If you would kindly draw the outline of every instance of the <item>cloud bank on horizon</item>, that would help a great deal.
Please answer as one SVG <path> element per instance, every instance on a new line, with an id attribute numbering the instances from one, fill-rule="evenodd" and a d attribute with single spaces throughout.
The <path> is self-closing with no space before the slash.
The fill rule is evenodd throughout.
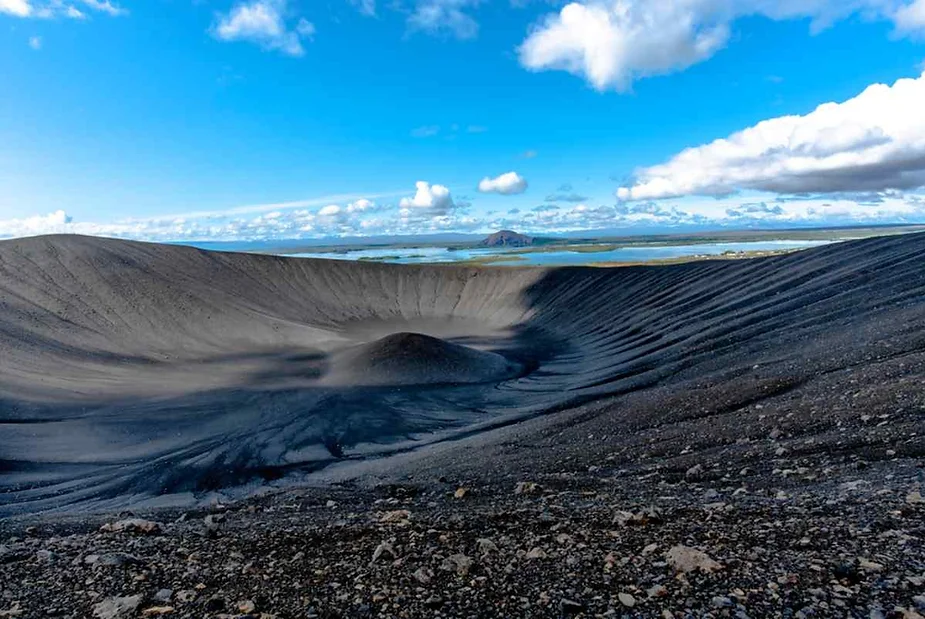
<path id="1" fill-rule="evenodd" d="M 447 232 L 487 232 L 507 227 L 537 234 L 589 230 L 899 223 L 925 223 L 925 73 L 887 83 L 873 83 L 849 98 L 823 103 L 803 114 L 765 114 L 712 134 L 634 162 L 602 191 L 579 169 L 568 183 L 537 167 L 545 159 L 569 168 L 570 144 L 556 151 L 520 141 L 504 145 L 510 154 L 476 160 L 480 171 L 424 173 L 411 166 L 388 184 L 406 187 L 402 192 L 358 192 L 282 203 L 143 217 L 78 218 L 66 202 L 41 212 L 24 206 L 22 215 L 0 218 L 0 238 L 67 232 L 156 240 L 307 238 Z M 925 0 L 579 0 L 552 11 L 545 5 L 534 6 L 510 48 L 510 63 L 525 81 L 543 79 L 533 73 L 559 72 L 563 83 L 619 102 L 634 97 L 634 85 L 651 77 L 672 75 L 714 60 L 721 50 L 742 44 L 736 36 L 740 23 L 756 19 L 774 23 L 804 21 L 809 33 L 822 33 L 850 21 L 881 24 L 890 42 L 913 46 L 925 43 Z M 215 48 L 249 50 L 254 56 L 297 65 L 312 58 L 313 46 L 337 21 L 323 25 L 315 9 L 291 0 L 226 0 L 213 10 L 204 37 Z M 400 20 L 403 39 L 436 37 L 446 45 L 476 45 L 487 34 L 479 26 L 488 4 L 475 0 L 418 0 L 404 5 L 366 0 L 347 0 L 346 8 L 372 29 L 391 18 Z M 441 143 L 463 143 L 458 152 L 465 158 L 471 140 L 504 141 L 510 133 L 505 123 L 491 118 L 445 118 L 435 111 L 433 117 L 419 117 L 400 131 L 421 149 L 434 149 Z M 15 20 L 88 22 L 89 17 L 135 17 L 114 0 L 0 0 L 0 16 Z M 48 36 L 30 35 L 23 42 L 37 59 L 50 53 Z M 440 102 L 445 93 L 424 86 L 424 78 L 417 75 L 426 100 Z M 556 133 L 545 124 L 553 119 L 537 116 L 535 134 Z M 514 95 L 495 84 L 500 100 Z M 783 78 L 766 75 L 765 80 L 781 85 Z M 561 110 L 565 115 L 585 113 L 578 108 Z M 359 85 L 354 96 L 372 97 Z M 513 17 L 524 7 L 508 9 Z"/>
<path id="2" fill-rule="evenodd" d="M 446 186 L 419 181 L 413 195 L 395 201 L 358 198 L 330 204 L 331 197 L 284 204 L 261 205 L 217 211 L 144 218 L 125 218 L 110 222 L 77 221 L 64 210 L 17 219 L 0 220 L 0 239 L 46 234 L 69 233 L 158 241 L 304 239 L 374 236 L 396 236 L 450 232 L 486 234 L 501 229 L 517 229 L 528 233 L 545 234 L 603 230 L 636 230 L 761 227 L 925 223 L 925 195 L 893 191 L 808 196 L 767 195 L 763 201 L 752 196 L 731 197 L 721 200 L 620 201 L 595 206 L 584 203 L 559 204 L 545 203 L 525 210 L 515 207 L 474 216 L 466 202 L 455 200 Z"/>

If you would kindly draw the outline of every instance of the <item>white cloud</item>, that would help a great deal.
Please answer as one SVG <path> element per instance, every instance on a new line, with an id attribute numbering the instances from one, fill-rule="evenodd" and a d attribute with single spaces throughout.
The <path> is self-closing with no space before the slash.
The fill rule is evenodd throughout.
<path id="1" fill-rule="evenodd" d="M 34 36 L 29 38 L 29 45 L 32 49 L 37 51 L 42 48 L 42 41 L 41 37 Z"/>
<path id="2" fill-rule="evenodd" d="M 349 203 L 346 208 L 347 213 L 363 213 L 372 211 L 377 209 L 377 205 L 370 200 L 363 198 Z"/>
<path id="3" fill-rule="evenodd" d="M 275 211 L 298 209 L 323 206 L 329 204 L 339 202 L 360 202 L 366 200 L 364 196 L 353 194 L 337 194 L 301 200 L 263 204 L 247 205 L 218 210 L 197 211 L 180 214 L 168 215 L 152 218 L 157 220 L 181 218 L 202 219 L 216 219 L 258 213 L 267 213 Z M 390 192 L 380 192 L 365 195 L 377 198 L 393 197 L 401 195 L 404 191 L 392 191 Z"/>
<path id="4" fill-rule="evenodd" d="M 912 33 L 921 33 L 925 28 L 925 0 L 916 0 L 912 4 L 899 8 L 895 14 L 894 20 L 898 31 Z"/>
<path id="5" fill-rule="evenodd" d="M 467 39 L 474 38 L 478 33 L 478 23 L 469 15 L 463 11 L 479 3 L 479 0 L 418 0 L 414 10 L 408 18 L 408 25 L 413 30 L 418 30 L 437 35 L 448 34 L 460 39 Z"/>
<path id="6" fill-rule="evenodd" d="M 533 209 L 511 209 L 501 216 L 491 211 L 478 214 L 463 213 L 445 204 L 442 213 L 437 208 L 442 190 L 428 184 L 430 199 L 424 196 L 415 204 L 406 202 L 403 208 L 377 204 L 362 198 L 349 203 L 318 205 L 316 209 L 291 208 L 284 203 L 255 214 L 252 207 L 229 209 L 222 218 L 211 212 L 143 219 L 127 219 L 108 222 L 75 221 L 62 210 L 47 215 L 0 221 L 0 238 L 56 233 L 72 233 L 158 241 L 291 239 L 392 234 L 412 234 L 442 231 L 469 232 L 488 232 L 506 228 L 530 232 L 553 232 L 626 228 L 651 230 L 701 226 L 721 227 L 872 224 L 925 222 L 925 196 L 898 192 L 790 198 L 759 196 L 699 199 L 687 198 L 662 202 L 644 201 L 595 206 L 587 203 L 566 206 L 540 205 Z"/>
<path id="7" fill-rule="evenodd" d="M 316 31 L 314 25 L 303 18 L 298 21 L 294 29 L 290 30 L 286 20 L 287 4 L 286 0 L 254 0 L 250 2 L 242 2 L 233 7 L 228 14 L 220 16 L 217 24 L 213 25 L 212 32 L 215 37 L 224 41 L 246 41 L 258 44 L 265 49 L 278 51 L 291 56 L 304 56 L 303 39 L 311 39 Z"/>
<path id="8" fill-rule="evenodd" d="M 47 215 L 41 216 L 35 216 L 19 219 L 0 221 L 0 236 L 18 237 L 61 232 L 66 232 L 68 226 L 72 221 L 65 211 L 59 210 Z"/>
<path id="9" fill-rule="evenodd" d="M 367 224 L 371 214 L 389 210 L 388 206 L 355 194 L 341 194 L 295 201 L 234 207 L 222 210 L 198 211 L 144 218 L 128 218 L 105 222 L 75 221 L 62 210 L 51 214 L 0 221 L 0 238 L 56 233 L 72 233 L 158 241 L 181 240 L 219 240 L 315 237 L 348 234 L 375 233 L 377 226 Z M 404 192 L 372 193 L 372 197 L 394 197 Z M 392 203 L 393 227 L 398 227 L 397 207 Z"/>
<path id="10" fill-rule="evenodd" d="M 120 7 L 113 4 L 108 0 L 81 0 L 84 5 L 95 11 L 102 12 L 112 16 L 117 16 L 126 15 L 128 11 Z"/>
<path id="11" fill-rule="evenodd" d="M 696 194 L 719 196 L 746 189 L 780 193 L 811 193 L 908 189 L 925 186 L 925 115 L 922 111 L 925 100 L 925 78 L 925 74 L 916 79 L 901 79 L 891 86 L 880 84 L 873 85 L 857 96 L 842 103 L 826 103 L 807 115 L 774 118 L 709 144 L 685 150 L 663 164 L 638 170 L 633 186 L 619 188 L 617 195 L 621 200 L 647 200 Z"/>
<path id="12" fill-rule="evenodd" d="M 444 217 L 456 207 L 449 189 L 445 186 L 437 184 L 432 185 L 425 181 L 417 181 L 415 196 L 402 198 L 399 203 L 401 216 L 405 219 L 413 219 L 423 217 Z"/>
<path id="13" fill-rule="evenodd" d="M 776 20 L 807 18 L 813 19 L 813 30 L 819 30 L 839 19 L 855 14 L 893 21 L 898 32 L 906 34 L 925 32 L 925 0 L 587 0 L 567 4 L 557 13 L 549 15 L 536 25 L 518 49 L 521 64 L 530 71 L 563 70 L 583 77 L 596 89 L 626 91 L 636 79 L 678 71 L 709 58 L 728 43 L 732 23 L 742 17 L 757 15 Z"/>
<path id="14" fill-rule="evenodd" d="M 318 215 L 322 217 L 333 217 L 337 216 L 341 214 L 341 207 L 337 205 L 329 205 L 324 207 L 319 210 Z"/>
<path id="15" fill-rule="evenodd" d="M 559 14 L 550 16 L 528 36 L 519 49 L 520 62 L 530 70 L 562 70 L 585 77 L 596 89 L 603 90 L 610 87 L 625 91 L 635 78 L 664 73 L 684 68 L 708 58 L 726 43 L 729 34 L 727 25 L 722 23 L 701 24 L 695 21 L 695 14 L 678 2 L 650 2 L 635 0 L 627 3 L 615 1 L 614 5 L 571 3 L 562 8 Z"/>
<path id="16" fill-rule="evenodd" d="M 0 0 L 0 12 L 22 18 L 32 17 L 42 19 L 51 19 L 63 16 L 72 19 L 84 19 L 88 16 L 73 4 L 63 0 L 48 0 L 41 2 L 36 2 L 32 0 Z M 127 15 L 128 11 L 108 0 L 74 0 L 92 12 L 104 13 L 111 16 Z"/>
<path id="17" fill-rule="evenodd" d="M 30 4 L 27 0 L 0 0 L 0 12 L 18 17 L 29 17 L 32 13 L 32 8 Z"/>
<path id="18" fill-rule="evenodd" d="M 478 191 L 485 193 L 496 193 L 504 195 L 511 195 L 523 193 L 527 187 L 527 181 L 521 176 L 515 172 L 511 171 L 500 175 L 494 178 L 485 177 L 478 183 Z"/>
<path id="19" fill-rule="evenodd" d="M 686 199 L 668 203 L 647 201 L 595 206 L 584 204 L 565 207 L 541 205 L 526 212 L 514 208 L 504 217 L 492 220 L 486 228 L 507 228 L 538 233 L 624 229 L 661 230 L 684 228 L 710 228 L 777 227 L 914 223 L 925 223 L 925 198 L 910 194 L 884 193 L 875 197 L 876 203 L 866 202 L 854 196 L 784 200 L 771 197 L 766 201 L 756 201 L 752 198 L 734 198 L 699 200 Z"/>

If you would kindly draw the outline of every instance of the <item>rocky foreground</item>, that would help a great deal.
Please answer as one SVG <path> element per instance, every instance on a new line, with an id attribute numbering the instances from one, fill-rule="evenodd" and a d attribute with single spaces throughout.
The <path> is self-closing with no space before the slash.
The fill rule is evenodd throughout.
<path id="1" fill-rule="evenodd" d="M 925 503 L 921 460 L 899 459 L 870 463 L 848 456 L 840 463 L 770 460 L 766 470 L 729 470 L 721 464 L 691 467 L 680 480 L 653 467 L 649 473 L 618 468 L 606 462 L 589 470 L 481 486 L 445 479 L 428 485 L 396 484 L 361 492 L 353 488 L 286 490 L 231 505 L 214 504 L 209 510 L 71 521 L 18 520 L 0 525 L 0 617 L 279 617 L 892 617 L 914 619 L 925 616 Z"/>

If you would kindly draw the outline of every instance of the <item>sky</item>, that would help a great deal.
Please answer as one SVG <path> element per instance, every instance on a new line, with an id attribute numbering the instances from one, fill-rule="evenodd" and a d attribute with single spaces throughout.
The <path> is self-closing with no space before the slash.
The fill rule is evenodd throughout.
<path id="1" fill-rule="evenodd" d="M 367 0 L 0 0 L 0 238 L 67 232 L 152 240 L 244 240 L 490 232 L 504 227 L 538 235 L 578 231 L 669 231 L 925 222 L 925 0 Z"/>

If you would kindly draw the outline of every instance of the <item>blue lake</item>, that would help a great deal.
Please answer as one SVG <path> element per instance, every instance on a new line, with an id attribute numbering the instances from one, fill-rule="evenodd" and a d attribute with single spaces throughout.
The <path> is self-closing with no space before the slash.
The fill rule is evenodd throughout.
<path id="1" fill-rule="evenodd" d="M 521 258 L 517 260 L 499 261 L 497 265 L 516 266 L 558 266 L 590 264 L 605 262 L 641 262 L 699 256 L 717 256 L 730 252 L 769 251 L 804 249 L 828 244 L 832 242 L 823 240 L 815 241 L 780 240 L 772 241 L 660 246 L 630 247 L 594 252 L 570 250 L 521 253 L 517 250 L 489 248 L 453 250 L 445 247 L 425 247 L 366 249 L 341 252 L 319 252 L 290 254 L 295 257 L 349 260 L 368 260 L 404 264 L 437 263 L 449 263 L 493 256 Z"/>

